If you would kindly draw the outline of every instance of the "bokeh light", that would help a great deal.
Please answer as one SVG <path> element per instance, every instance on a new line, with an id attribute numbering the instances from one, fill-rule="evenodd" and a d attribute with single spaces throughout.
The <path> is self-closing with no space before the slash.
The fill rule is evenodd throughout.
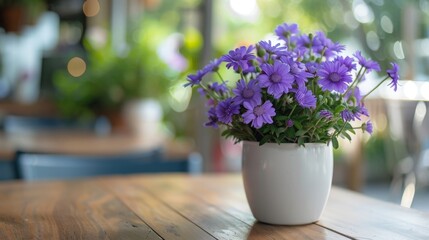
<path id="1" fill-rule="evenodd" d="M 78 77 L 84 74 L 86 70 L 86 64 L 84 60 L 82 58 L 78 57 L 72 57 L 74 58 L 70 59 L 67 65 L 67 69 L 70 75 L 71 75 L 74 77 Z"/>
<path id="2" fill-rule="evenodd" d="M 85 16 L 89 17 L 93 17 L 97 15 L 99 13 L 100 9 L 100 5 L 98 1 L 99 0 L 88 0 L 83 3 L 83 11 L 85 15 Z"/>

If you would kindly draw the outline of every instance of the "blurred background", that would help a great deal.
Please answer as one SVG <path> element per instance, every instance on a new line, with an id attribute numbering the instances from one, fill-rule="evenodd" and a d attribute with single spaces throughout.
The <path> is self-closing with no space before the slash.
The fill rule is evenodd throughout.
<path id="1" fill-rule="evenodd" d="M 400 65 L 401 85 L 396 94 L 388 88 L 382 88 L 366 102 L 376 129 L 372 137 L 358 134 L 352 142 L 344 141 L 335 153 L 334 184 L 402 205 L 429 211 L 429 126 L 427 112 L 429 96 L 429 0 L 325 0 L 321 1 L 299 0 L 174 0 L 0 0 L 0 178 L 6 181 L 21 177 L 14 162 L 18 151 L 98 155 L 115 155 L 161 147 L 169 157 L 176 158 L 197 152 L 202 156 L 203 172 L 239 172 L 241 167 L 241 146 L 220 137 L 219 131 L 202 127 L 207 117 L 203 99 L 189 88 L 183 88 L 186 76 L 233 48 L 268 38 L 278 24 L 296 22 L 304 32 L 325 31 L 330 38 L 347 45 L 347 53 L 362 50 L 365 56 L 379 61 L 384 70 L 392 60 Z M 373 74 L 367 84 L 379 80 L 380 76 Z"/>

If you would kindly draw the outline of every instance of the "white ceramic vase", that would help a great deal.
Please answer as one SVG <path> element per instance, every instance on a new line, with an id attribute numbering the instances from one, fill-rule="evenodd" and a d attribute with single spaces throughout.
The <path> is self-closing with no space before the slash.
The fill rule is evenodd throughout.
<path id="1" fill-rule="evenodd" d="M 331 187 L 333 170 L 333 150 L 331 145 L 319 143 L 306 143 L 305 147 L 301 147 L 296 144 L 282 144 L 268 143 L 261 146 L 256 142 L 248 142 L 243 142 L 242 169 L 243 181 L 247 199 L 252 212 L 255 218 L 259 221 L 271 224 L 286 225 L 295 225 L 308 224 L 319 220 L 327 201 Z"/>

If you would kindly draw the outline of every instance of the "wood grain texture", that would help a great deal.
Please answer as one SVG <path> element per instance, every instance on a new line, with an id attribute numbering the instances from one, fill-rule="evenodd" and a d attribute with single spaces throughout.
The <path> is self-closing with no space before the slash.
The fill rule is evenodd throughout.
<path id="1" fill-rule="evenodd" d="M 429 239 L 429 214 L 412 209 L 404 208 L 399 206 L 363 196 L 354 192 L 337 188 L 333 188 L 324 213 L 318 224 L 329 229 L 340 232 L 358 239 Z"/>
<path id="2" fill-rule="evenodd" d="M 131 211 L 121 202 L 91 181 L 72 181 L 68 182 L 13 183 L 9 184 L 0 184 L 0 239 L 125 239 L 160 239 L 153 230 L 146 225 Z"/>
<path id="3" fill-rule="evenodd" d="M 298 226 L 278 226 L 259 223 L 253 218 L 246 200 L 240 175 L 212 175 L 206 174 L 199 176 L 172 174 L 107 177 L 75 181 L 36 182 L 32 183 L 18 182 L 0 183 L 0 239 L 157 239 L 316 239 L 429 239 L 429 214 L 368 198 L 362 195 L 334 187 L 321 220 L 313 224 Z"/>
<path id="4" fill-rule="evenodd" d="M 242 189 L 241 185 L 236 180 L 228 187 L 224 187 L 223 180 L 219 181 L 219 177 L 212 178 L 207 176 L 201 177 L 186 177 L 185 176 L 165 176 L 157 178 L 151 177 L 140 177 L 126 180 L 131 184 L 126 186 L 127 191 L 134 192 L 142 189 L 158 199 L 161 202 L 203 229 L 217 239 L 330 239 L 349 239 L 314 224 L 303 226 L 276 226 L 259 223 L 254 219 L 247 204 L 243 191 L 235 192 L 231 195 L 230 189 Z M 230 182 L 229 176 L 225 176 L 225 181 Z M 107 185 L 111 186 L 114 184 L 110 183 Z M 125 202 L 129 199 L 123 199 Z"/>

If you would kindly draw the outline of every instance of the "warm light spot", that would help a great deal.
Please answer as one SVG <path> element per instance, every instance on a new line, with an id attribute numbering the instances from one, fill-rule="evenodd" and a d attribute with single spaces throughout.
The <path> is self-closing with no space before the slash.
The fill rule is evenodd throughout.
<path id="1" fill-rule="evenodd" d="M 67 66 L 68 71 L 70 74 L 71 75 L 75 77 L 78 77 L 85 73 L 86 69 L 86 64 L 84 60 L 78 57 L 73 57 L 75 58 L 70 59 Z"/>
<path id="2" fill-rule="evenodd" d="M 99 13 L 100 9 L 100 5 L 98 1 L 99 0 L 88 0 L 83 3 L 83 11 L 85 15 L 85 16 L 90 17 L 96 16 Z"/>

